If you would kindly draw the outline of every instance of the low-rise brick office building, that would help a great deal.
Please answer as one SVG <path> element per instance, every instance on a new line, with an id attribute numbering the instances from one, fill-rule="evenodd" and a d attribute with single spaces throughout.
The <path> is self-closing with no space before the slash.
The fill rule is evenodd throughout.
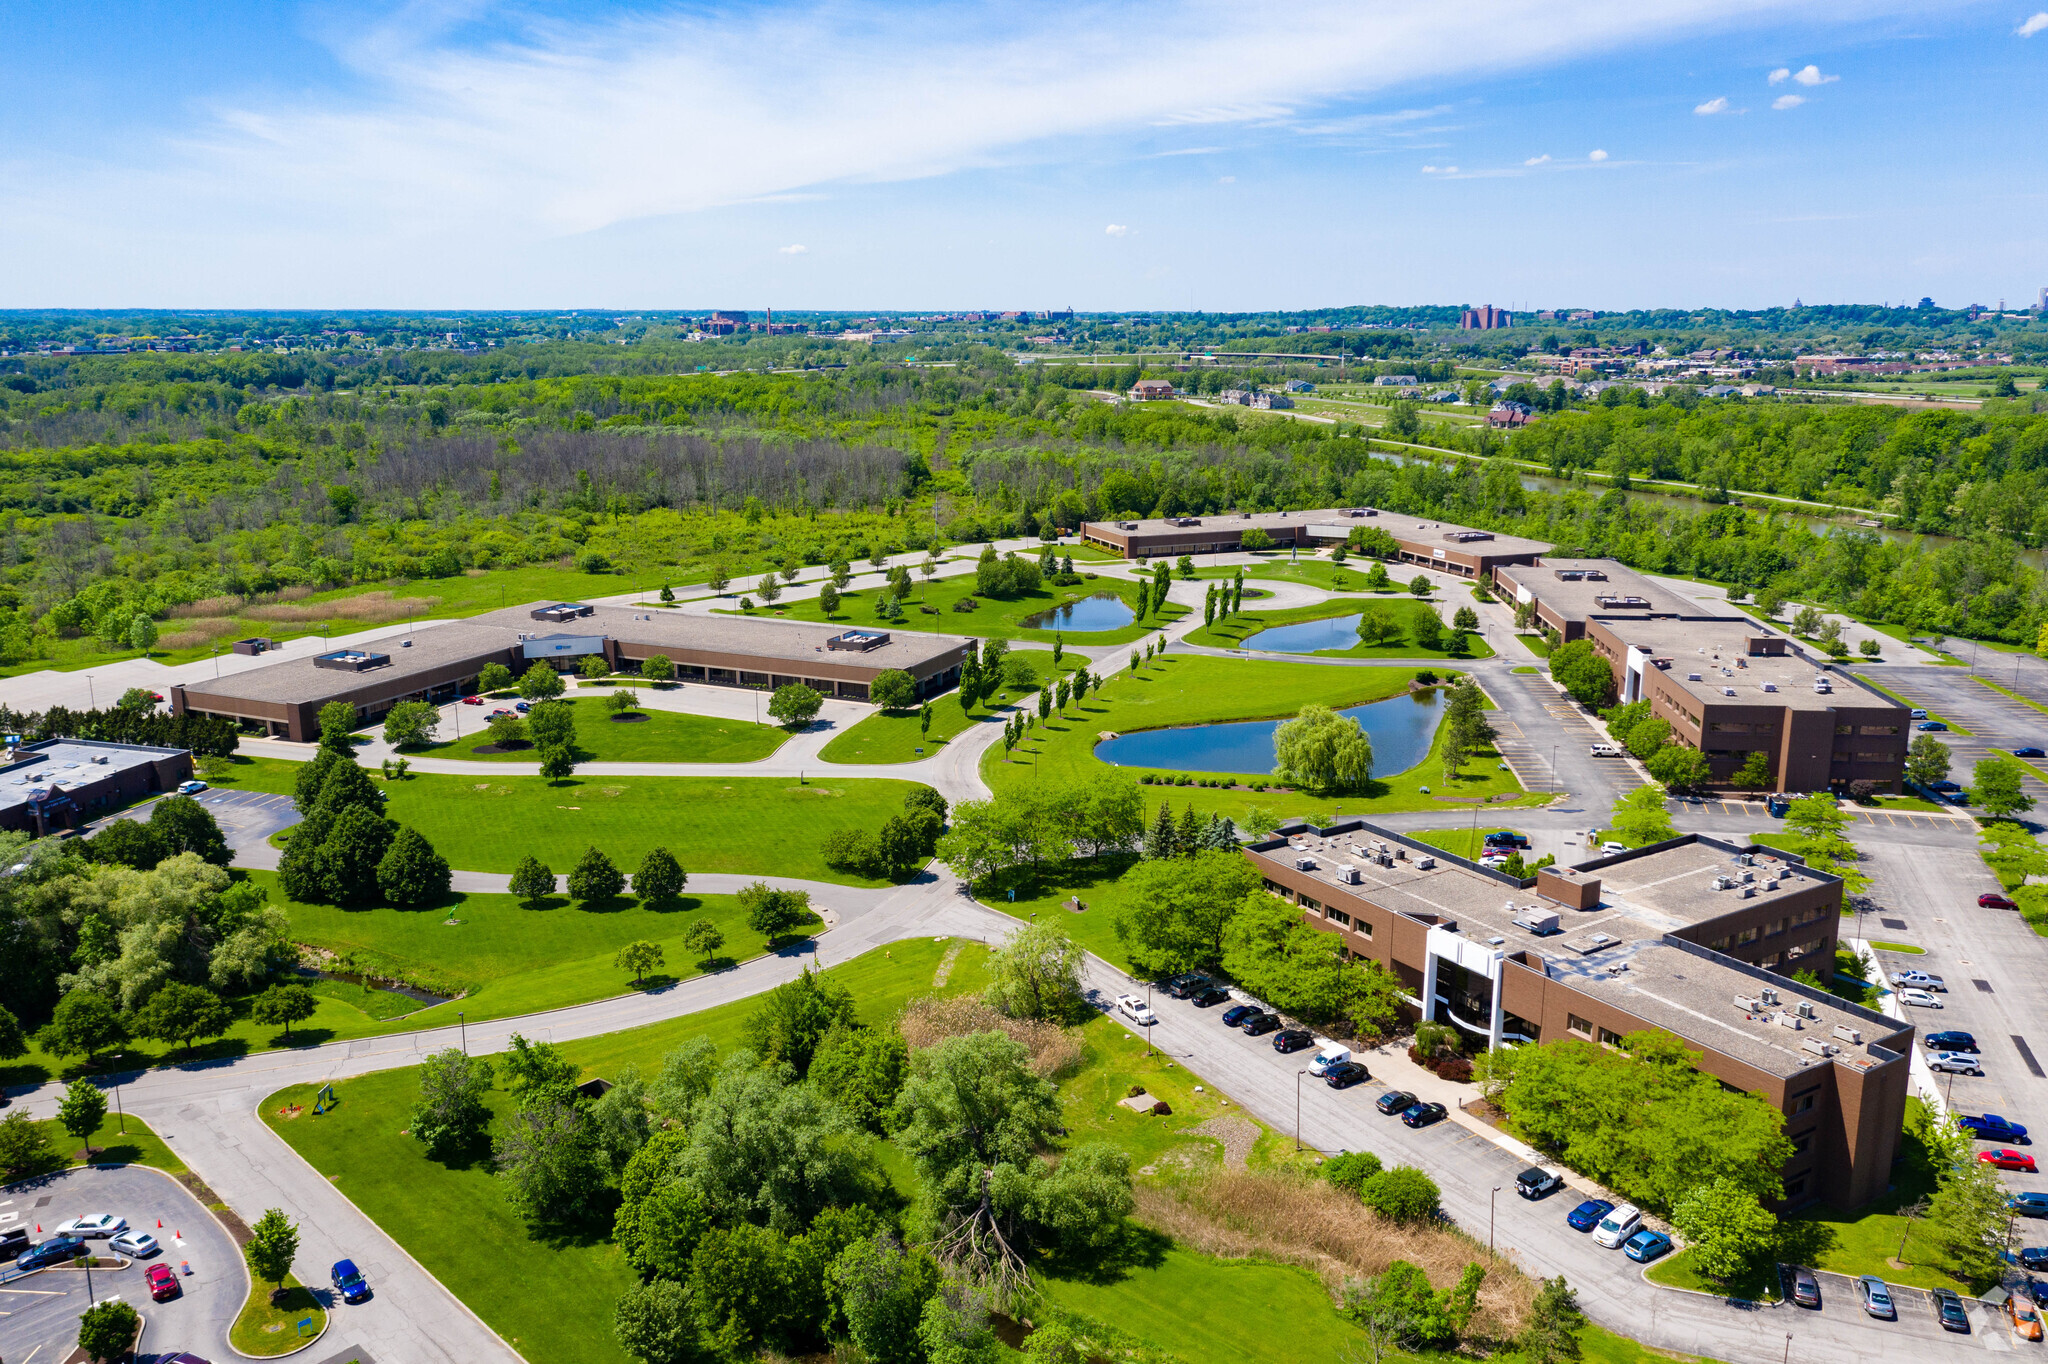
<path id="1" fill-rule="evenodd" d="M 1499 564 L 1531 562 L 1549 547 L 1542 542 L 1364 507 L 1301 511 L 1247 512 L 1083 523 L 1082 540 L 1129 558 L 1154 558 L 1241 551 L 1245 532 L 1257 528 L 1272 547 L 1317 550 L 1346 541 L 1360 527 L 1376 527 L 1387 532 L 1399 547 L 1395 562 L 1433 568 L 1468 578 L 1487 581 Z"/>

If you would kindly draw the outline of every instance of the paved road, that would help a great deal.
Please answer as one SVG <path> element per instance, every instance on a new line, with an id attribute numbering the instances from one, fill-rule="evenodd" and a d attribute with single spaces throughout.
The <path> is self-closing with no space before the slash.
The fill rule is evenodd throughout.
<path id="1" fill-rule="evenodd" d="M 188 1349 L 214 1358 L 226 1353 L 226 1335 L 249 1292 L 249 1278 L 239 1251 L 228 1231 L 179 1183 L 163 1172 L 140 1166 L 108 1166 L 67 1170 L 48 1177 L 0 1188 L 0 1228 L 48 1229 L 64 1219 L 96 1212 L 114 1212 L 160 1240 L 163 1253 L 119 1271 L 94 1270 L 91 1275 L 92 1301 L 123 1299 L 147 1318 L 145 1345 L 150 1354 Z M 56 1364 L 76 1345 L 79 1314 L 87 1307 L 87 1275 L 68 1268 L 40 1272 L 0 1287 L 0 1358 L 25 1364 Z M 147 1265 L 165 1263 L 178 1272 L 182 1295 L 163 1303 L 152 1303 L 143 1276 Z M 316 1270 L 301 1257 L 298 1276 L 306 1282 L 323 1282 L 325 1265 Z M 94 1241 L 95 1250 L 106 1253 L 104 1241 Z"/>

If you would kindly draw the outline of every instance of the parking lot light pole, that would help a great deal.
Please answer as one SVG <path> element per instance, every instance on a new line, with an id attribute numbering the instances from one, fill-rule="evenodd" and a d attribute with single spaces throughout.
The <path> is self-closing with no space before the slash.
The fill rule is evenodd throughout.
<path id="1" fill-rule="evenodd" d="M 462 1044 L 462 1049 L 465 1055 L 467 1054 L 466 1039 L 466 1020 L 465 1011 L 458 1011 L 458 1021 L 461 1034 Z"/>
<path id="2" fill-rule="evenodd" d="M 1497 1196 L 1503 1186 L 1495 1185 L 1492 1189 L 1489 1200 L 1489 1252 L 1493 1251 L 1495 1247 L 1495 1209 L 1497 1202 Z"/>
<path id="3" fill-rule="evenodd" d="M 1301 1090 L 1303 1078 L 1309 1073 L 1305 1068 L 1297 1070 L 1297 1102 L 1295 1143 L 1297 1154 L 1302 1150 L 1301 1137 Z"/>

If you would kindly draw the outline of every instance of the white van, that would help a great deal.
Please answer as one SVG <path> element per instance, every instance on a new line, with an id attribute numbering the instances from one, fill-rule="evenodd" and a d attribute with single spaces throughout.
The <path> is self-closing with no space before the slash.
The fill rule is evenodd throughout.
<path id="1" fill-rule="evenodd" d="M 1310 1061 L 1308 1067 L 1309 1073 L 1316 1076 L 1324 1076 L 1332 1066 L 1351 1060 L 1351 1054 L 1348 1048 L 1340 1044 L 1330 1043 L 1324 1045 Z"/>
<path id="2" fill-rule="evenodd" d="M 1600 1223 L 1592 1236 L 1596 1244 L 1611 1249 L 1618 1248 L 1641 1227 L 1642 1213 L 1632 1205 L 1624 1203 L 1610 1211 Z"/>
<path id="3" fill-rule="evenodd" d="M 1622 749 L 1616 744 L 1605 742 L 1596 742 L 1590 745 L 1590 755 L 1594 757 L 1622 757 Z"/>

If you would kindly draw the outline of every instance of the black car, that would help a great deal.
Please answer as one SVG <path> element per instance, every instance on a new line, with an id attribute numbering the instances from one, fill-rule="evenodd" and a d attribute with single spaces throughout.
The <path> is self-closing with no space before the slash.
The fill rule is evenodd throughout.
<path id="1" fill-rule="evenodd" d="M 1176 999 L 1186 999 L 1199 992 L 1210 988 L 1213 983 L 1207 977 L 1197 973 L 1186 973 L 1172 977 L 1163 984 L 1164 992 Z"/>
<path id="2" fill-rule="evenodd" d="M 1197 1007 L 1207 1008 L 1223 1002 L 1230 998 L 1227 991 L 1218 987 L 1210 986 L 1198 990 L 1189 996 L 1189 1001 Z"/>
<path id="3" fill-rule="evenodd" d="M 2048 1247 L 2022 1248 L 2015 1252 L 2007 1252 L 2022 1268 L 2031 1271 L 2041 1271 L 2048 1270 Z"/>
<path id="4" fill-rule="evenodd" d="M 2011 751 L 2014 757 L 2031 758 L 2041 758 L 2048 755 L 2042 748 L 2034 746 L 2015 748 Z"/>
<path id="5" fill-rule="evenodd" d="M 1327 1085 L 1334 1089 L 1342 1089 L 1371 1078 L 1369 1072 L 1363 1064 L 1346 1061 L 1329 1067 L 1324 1076 Z"/>
<path id="6" fill-rule="evenodd" d="M 59 1235 L 40 1242 L 31 1249 L 20 1254 L 16 1261 L 17 1268 L 25 1270 L 71 1261 L 88 1252 L 87 1243 L 82 1239 L 67 1235 Z"/>
<path id="7" fill-rule="evenodd" d="M 1442 1120 L 1448 1113 L 1444 1104 L 1432 1102 L 1417 1102 L 1401 1113 L 1401 1119 L 1404 1124 L 1412 1128 L 1421 1128 Z"/>
<path id="8" fill-rule="evenodd" d="M 1403 1112 L 1417 1102 L 1417 1095 L 1404 1091 L 1394 1090 L 1382 1095 L 1374 1104 L 1379 1112 L 1385 1115 L 1393 1115 Z"/>
<path id="9" fill-rule="evenodd" d="M 1530 841 L 1526 836 L 1510 831 L 1503 830 L 1487 833 L 1484 838 L 1484 843 L 1487 848 L 1502 848 L 1526 850 L 1530 848 Z"/>
<path id="10" fill-rule="evenodd" d="M 1540 1199 L 1563 1187 L 1563 1181 L 1558 1175 L 1533 1165 L 1515 1176 L 1516 1192 L 1526 1199 Z"/>
<path id="11" fill-rule="evenodd" d="M 1924 1039 L 1924 1044 L 1928 1050 L 1980 1054 L 1981 1048 L 1972 1034 L 1962 1031 L 1945 1031 L 1928 1034 Z"/>
<path id="12" fill-rule="evenodd" d="M 31 1239 L 28 1230 L 19 1228 L 12 1228 L 0 1232 L 0 1261 L 12 1260 L 30 1247 Z"/>
<path id="13" fill-rule="evenodd" d="M 1262 1013 L 1256 1006 L 1240 1003 L 1225 1011 L 1221 1016 L 1221 1021 L 1225 1027 L 1238 1027 L 1255 1014 Z"/>
<path id="14" fill-rule="evenodd" d="M 1273 1045 L 1276 1052 L 1287 1054 L 1313 1046 L 1314 1039 L 1309 1032 L 1299 1029 L 1284 1029 L 1274 1034 Z"/>
<path id="15" fill-rule="evenodd" d="M 1281 1020 L 1276 1014 L 1261 1012 L 1245 1019 L 1241 1026 L 1246 1034 L 1254 1037 L 1277 1031 L 1281 1028 Z"/>
<path id="16" fill-rule="evenodd" d="M 1929 1290 L 1933 1308 L 1943 1329 L 1954 1332 L 1969 1333 L 1970 1329 L 1968 1316 L 1958 1295 L 1953 1290 L 1937 1287 Z"/>

